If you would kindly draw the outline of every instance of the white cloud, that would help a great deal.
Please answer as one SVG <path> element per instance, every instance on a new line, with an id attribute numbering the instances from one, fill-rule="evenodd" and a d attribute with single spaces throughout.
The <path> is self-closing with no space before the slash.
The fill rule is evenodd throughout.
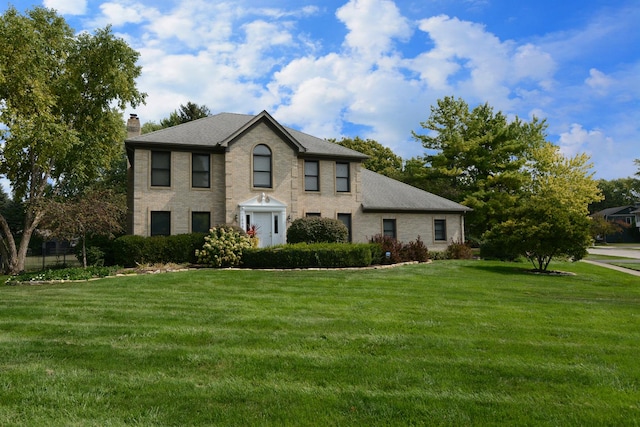
<path id="1" fill-rule="evenodd" d="M 243 28 L 246 35 L 244 43 L 238 46 L 234 55 L 237 66 L 237 70 L 241 75 L 246 76 L 258 77 L 262 75 L 265 70 L 270 70 L 280 60 L 276 57 L 267 55 L 271 48 L 278 46 L 282 46 L 293 45 L 293 39 L 291 33 L 281 26 L 260 20 L 245 24 Z"/>
<path id="2" fill-rule="evenodd" d="M 157 11 L 138 2 L 116 1 L 102 3 L 99 7 L 101 14 L 93 18 L 88 24 L 89 27 L 103 27 L 111 24 L 115 29 L 129 23 L 139 24 L 153 15 L 158 15 Z"/>
<path id="3" fill-rule="evenodd" d="M 285 17 L 305 17 L 314 15 L 318 13 L 320 9 L 316 6 L 305 6 L 301 9 L 289 10 L 276 9 L 272 8 L 258 9 L 254 10 L 256 15 L 267 16 L 273 18 L 279 19 Z"/>
<path id="4" fill-rule="evenodd" d="M 64 15 L 82 15 L 86 13 L 87 4 L 87 0 L 44 0 L 43 2 L 44 6 L 51 9 L 55 9 L 59 14 Z"/>
<path id="5" fill-rule="evenodd" d="M 434 45 L 432 49 L 419 55 L 413 60 L 409 60 L 409 66 L 418 73 L 431 89 L 441 92 L 454 92 L 462 95 L 470 102 L 488 102 L 498 109 L 510 111 L 525 98 L 538 96 L 540 91 L 550 90 L 553 86 L 553 77 L 556 67 L 551 55 L 533 44 L 518 45 L 510 40 L 502 41 L 480 24 L 441 15 L 421 20 L 418 27 L 429 35 Z"/>
<path id="6" fill-rule="evenodd" d="M 411 35 L 412 30 L 407 19 L 403 17 L 394 2 L 387 0 L 352 0 L 336 11 L 336 15 L 345 25 L 349 31 L 345 39 L 345 45 L 366 58 L 375 59 L 380 55 L 389 52 L 393 46 L 393 39 L 407 40 Z"/>
<path id="7" fill-rule="evenodd" d="M 601 95 L 607 94 L 609 88 L 613 83 L 612 79 L 603 73 L 593 67 L 589 72 L 590 77 L 585 80 L 585 83 L 597 93 Z"/>
<path id="8" fill-rule="evenodd" d="M 613 146 L 613 142 L 612 138 L 608 137 L 599 129 L 589 130 L 584 129 L 581 124 L 573 123 L 568 132 L 561 132 L 559 142 L 562 153 L 567 156 L 574 156 L 581 152 L 585 152 L 589 154 L 594 153 L 602 153 L 610 150 Z"/>
<path id="9" fill-rule="evenodd" d="M 510 116 L 549 118 L 553 137 L 560 140 L 566 155 L 587 150 L 594 153 L 613 153 L 622 141 L 626 144 L 637 131 L 632 129 L 623 135 L 616 130 L 637 120 L 617 123 L 587 120 L 584 115 L 588 108 L 595 109 L 593 91 L 607 91 L 607 96 L 598 98 L 598 107 L 609 113 L 617 102 L 633 103 L 640 88 L 637 84 L 638 63 L 614 71 L 592 65 L 588 76 L 568 84 L 559 69 L 575 52 L 562 58 L 559 46 L 569 50 L 582 46 L 577 34 L 583 31 L 555 34 L 553 38 L 520 42 L 500 38 L 483 25 L 444 15 L 414 21 L 408 20 L 392 0 L 349 0 L 334 15 L 347 32 L 342 39 L 318 38 L 305 25 L 309 16 L 331 13 L 324 8 L 295 5 L 291 8 L 249 7 L 237 2 L 188 0 L 155 3 L 147 8 L 141 5 L 147 0 L 110 0 L 102 4 L 100 18 L 104 24 L 109 21 L 125 34 L 130 44 L 141 53 L 142 76 L 139 81 L 140 89 L 149 93 L 148 104 L 138 110 L 143 120 L 159 120 L 187 101 L 205 104 L 214 112 L 223 111 L 254 113 L 267 109 L 281 122 L 320 137 L 359 136 L 378 140 L 405 158 L 421 154 L 423 148 L 411 138 L 411 129 L 420 131 L 419 123 L 427 119 L 430 106 L 445 95 L 460 96 L 472 106 L 486 102 Z M 426 35 L 432 40 L 421 51 L 415 43 Z M 604 35 L 608 31 L 602 25 L 594 27 Z M 414 38 L 416 29 L 422 32 Z"/>
<path id="10" fill-rule="evenodd" d="M 536 82 L 544 89 L 549 90 L 553 87 L 552 77 L 556 69 L 555 62 L 549 53 L 544 51 L 538 46 L 531 44 L 527 44 L 522 46 L 517 47 L 513 55 L 513 68 L 514 72 L 513 76 L 515 81 L 530 79 Z"/>
<path id="11" fill-rule="evenodd" d="M 638 158 L 640 153 L 633 142 L 634 137 L 638 134 L 638 129 L 614 129 L 607 131 L 598 128 L 590 130 L 584 128 L 581 124 L 573 123 L 568 130 L 560 134 L 559 144 L 562 152 L 565 156 L 574 156 L 580 153 L 588 154 L 595 166 L 596 178 L 613 179 L 632 176 L 637 171 L 637 167 L 633 164 L 633 159 Z M 625 143 L 625 141 L 633 141 L 630 143 Z"/>
<path id="12" fill-rule="evenodd" d="M 333 80 L 321 77 L 314 77 L 304 81 L 295 93 L 291 96 L 289 104 L 279 106 L 274 114 L 276 118 L 286 123 L 296 123 L 303 131 L 319 137 L 331 138 L 342 134 L 342 118 L 340 113 L 348 102 L 350 94 L 344 90 L 342 85 Z"/>

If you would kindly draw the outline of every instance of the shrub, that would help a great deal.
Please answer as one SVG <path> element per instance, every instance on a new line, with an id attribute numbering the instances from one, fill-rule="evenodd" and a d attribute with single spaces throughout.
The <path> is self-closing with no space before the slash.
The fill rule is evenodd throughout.
<path id="1" fill-rule="evenodd" d="M 71 280 L 87 280 L 93 278 L 104 277 L 115 274 L 117 267 L 95 267 L 81 268 L 50 269 L 38 272 L 24 273 L 14 276 L 9 277 L 6 281 L 6 284 L 14 284 L 22 282 L 50 281 Z"/>
<path id="2" fill-rule="evenodd" d="M 177 263 L 175 264 L 194 263 L 197 261 L 195 251 L 203 246 L 205 233 L 180 234 L 179 235 L 146 237 L 129 235 L 120 237 L 114 241 L 113 245 L 115 264 L 127 267 L 133 267 L 138 264 Z"/>
<path id="3" fill-rule="evenodd" d="M 85 243 L 86 247 L 87 263 L 88 266 L 95 265 L 105 265 L 107 266 L 116 265 L 115 259 L 114 244 L 115 239 L 113 237 L 98 235 L 93 235 L 95 236 L 88 237 Z M 74 248 L 75 255 L 79 262 L 82 263 L 82 242 L 78 242 Z"/>
<path id="4" fill-rule="evenodd" d="M 380 256 L 377 260 L 374 260 L 375 263 L 384 264 L 393 264 L 402 262 L 401 252 L 402 248 L 402 243 L 391 237 L 380 234 L 374 236 L 370 239 L 370 243 L 378 244 L 381 247 Z"/>
<path id="5" fill-rule="evenodd" d="M 413 261 L 424 262 L 428 261 L 429 257 L 429 252 L 426 246 L 419 235 L 416 240 L 417 241 L 412 241 L 402 247 L 400 251 L 401 259 L 406 262 L 407 261 Z"/>
<path id="6" fill-rule="evenodd" d="M 298 243 L 264 248 L 254 248 L 244 251 L 242 259 L 242 266 L 249 268 L 328 268 L 361 267 L 372 265 L 372 254 L 376 252 L 376 245 L 366 244 L 320 243 L 310 244 Z"/>
<path id="7" fill-rule="evenodd" d="M 236 227 L 228 226 L 219 226 L 211 228 L 210 233 L 203 238 L 205 242 L 202 249 L 194 251 L 199 263 L 215 267 L 231 267 L 240 265 L 242 258 L 243 251 L 251 248 L 251 241 L 244 231 Z"/>
<path id="8" fill-rule="evenodd" d="M 190 263 L 196 263 L 197 261 L 196 250 L 202 248 L 205 242 L 206 233 L 192 233 L 190 234 L 184 234 L 167 236 L 166 255 L 168 262 L 179 264 Z"/>
<path id="9" fill-rule="evenodd" d="M 344 243 L 348 242 L 348 228 L 340 221 L 335 219 L 318 217 L 305 217 L 294 220 L 287 230 L 287 242 L 292 244 L 299 243 Z"/>
<path id="10" fill-rule="evenodd" d="M 127 235 L 117 238 L 114 242 L 114 255 L 116 264 L 126 267 L 132 267 L 136 265 L 136 263 L 145 263 L 145 237 L 136 235 Z"/>
<path id="11" fill-rule="evenodd" d="M 472 259 L 473 255 L 472 251 L 469 245 L 463 243 L 457 242 L 452 241 L 447 248 L 445 252 L 446 259 Z"/>
<path id="12" fill-rule="evenodd" d="M 86 248 L 86 256 L 87 266 L 101 266 L 105 265 L 105 253 L 100 247 L 94 246 L 90 246 Z M 83 261 L 82 250 L 80 247 L 79 253 L 75 253 L 81 264 Z"/>
<path id="13" fill-rule="evenodd" d="M 165 263 L 170 262 L 168 255 L 168 236 L 153 236 L 145 238 L 143 245 L 143 259 L 137 264 L 143 263 L 148 264 Z"/>
<path id="14" fill-rule="evenodd" d="M 378 234 L 370 239 L 370 242 L 380 246 L 380 256 L 373 261 L 382 264 L 392 264 L 411 261 L 426 262 L 429 258 L 429 253 L 426 246 L 418 235 L 416 241 L 412 241 L 407 244 L 404 244 L 391 237 Z"/>

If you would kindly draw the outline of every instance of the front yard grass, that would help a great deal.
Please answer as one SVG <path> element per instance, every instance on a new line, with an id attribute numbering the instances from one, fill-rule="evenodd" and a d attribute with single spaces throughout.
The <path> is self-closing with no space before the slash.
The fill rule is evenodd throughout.
<path id="1" fill-rule="evenodd" d="M 640 261 L 636 262 L 623 262 L 625 263 L 619 262 L 611 262 L 612 265 L 616 265 L 616 266 L 630 269 L 638 271 L 640 271 Z"/>
<path id="2" fill-rule="evenodd" d="M 383 270 L 309 271 L 206 270 L 102 279 L 93 282 L 0 287 L 0 372 L 0 425 L 227 425 L 638 425 L 640 421 L 640 365 L 637 361 L 640 336 L 640 288 L 638 278 L 584 263 L 555 263 L 550 269 L 575 272 L 574 277 L 527 274 L 528 265 L 481 261 L 444 261 Z"/>

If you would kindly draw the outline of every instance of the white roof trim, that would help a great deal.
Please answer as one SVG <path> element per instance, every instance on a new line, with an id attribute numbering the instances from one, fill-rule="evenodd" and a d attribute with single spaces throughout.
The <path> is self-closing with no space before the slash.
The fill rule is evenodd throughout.
<path id="1" fill-rule="evenodd" d="M 288 206 L 286 204 L 278 200 L 263 192 L 255 197 L 254 197 L 238 205 L 242 208 L 254 210 L 257 208 L 263 208 L 266 210 L 281 210 L 286 208 Z"/>

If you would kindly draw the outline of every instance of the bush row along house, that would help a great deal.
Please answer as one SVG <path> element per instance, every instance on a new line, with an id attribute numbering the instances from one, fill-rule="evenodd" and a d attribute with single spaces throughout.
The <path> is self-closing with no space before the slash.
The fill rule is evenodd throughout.
<path id="1" fill-rule="evenodd" d="M 129 164 L 128 219 L 129 233 L 144 236 L 178 234 L 206 231 L 215 224 L 234 224 L 246 229 L 253 225 L 257 226 L 260 247 L 285 243 L 287 226 L 297 217 L 320 216 L 338 219 L 347 226 L 351 242 L 365 242 L 375 235 L 384 234 L 405 242 L 414 240 L 419 236 L 431 250 L 443 250 L 451 241 L 464 242 L 464 215 L 470 208 L 370 171 L 361 166 L 367 155 L 281 125 L 266 111 L 256 115 L 223 113 L 142 135 L 138 116 L 132 115 L 127 124 L 128 136 L 125 142 Z"/>

